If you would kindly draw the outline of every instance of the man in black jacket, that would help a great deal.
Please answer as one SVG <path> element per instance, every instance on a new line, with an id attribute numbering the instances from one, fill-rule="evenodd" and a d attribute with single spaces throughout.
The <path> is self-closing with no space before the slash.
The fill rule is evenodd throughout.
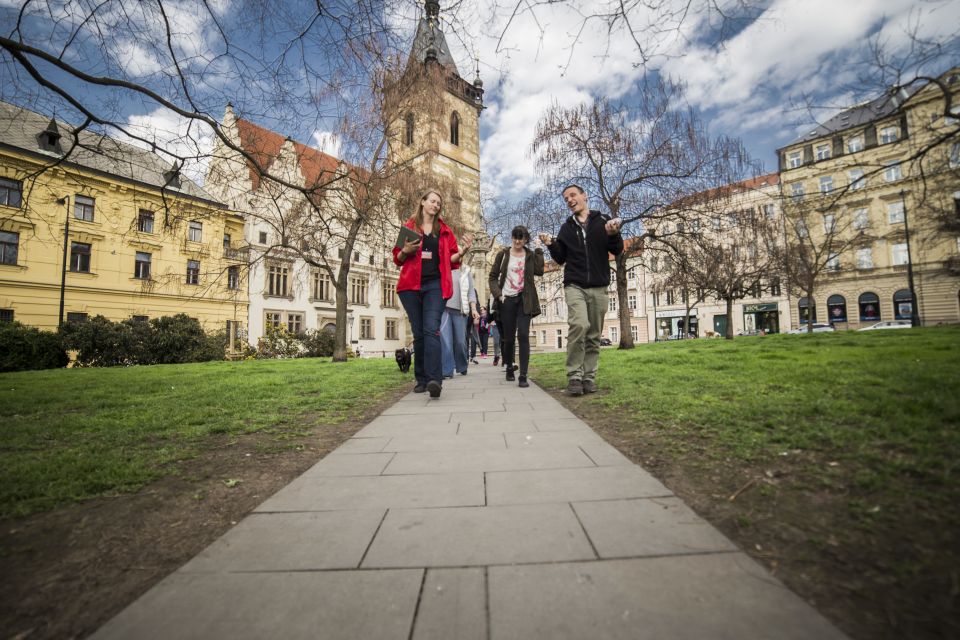
<path id="1" fill-rule="evenodd" d="M 568 330 L 566 368 L 568 382 L 567 393 L 576 396 L 597 391 L 596 378 L 604 316 L 608 308 L 607 288 L 610 282 L 609 254 L 618 255 L 623 251 L 624 244 L 618 219 L 612 220 L 587 206 L 587 195 L 579 185 L 572 184 L 563 189 L 562 196 L 572 215 L 562 225 L 556 237 L 540 233 L 540 239 L 547 247 L 553 260 L 564 267 L 564 289 L 568 315 Z"/>

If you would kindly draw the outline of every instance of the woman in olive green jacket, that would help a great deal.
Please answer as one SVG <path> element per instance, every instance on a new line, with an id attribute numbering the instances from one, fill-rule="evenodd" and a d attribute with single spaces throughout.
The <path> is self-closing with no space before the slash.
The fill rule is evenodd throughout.
<path id="1" fill-rule="evenodd" d="M 525 226 L 516 226 L 511 233 L 511 248 L 500 251 L 490 272 L 489 289 L 498 306 L 497 318 L 501 333 L 503 358 L 506 368 L 506 381 L 515 381 L 513 361 L 515 341 L 519 343 L 519 387 L 528 387 L 527 374 L 530 350 L 529 335 L 531 319 L 540 314 L 540 304 L 533 276 L 542 276 L 544 272 L 544 257 L 542 248 L 530 249 L 526 246 L 531 237 Z"/>

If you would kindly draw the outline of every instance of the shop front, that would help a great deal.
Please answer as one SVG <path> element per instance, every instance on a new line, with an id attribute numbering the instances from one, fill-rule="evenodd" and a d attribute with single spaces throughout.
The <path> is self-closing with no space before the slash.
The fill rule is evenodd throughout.
<path id="1" fill-rule="evenodd" d="M 743 308 L 744 332 L 748 334 L 761 333 L 767 334 L 780 332 L 779 323 L 779 314 L 778 303 L 769 303 L 745 304 Z"/>
<path id="2" fill-rule="evenodd" d="M 698 336 L 697 309 L 691 309 L 689 317 L 685 321 L 684 316 L 685 310 L 672 310 L 658 311 L 655 318 L 656 326 L 656 340 L 661 340 L 676 339 L 680 337 Z"/>

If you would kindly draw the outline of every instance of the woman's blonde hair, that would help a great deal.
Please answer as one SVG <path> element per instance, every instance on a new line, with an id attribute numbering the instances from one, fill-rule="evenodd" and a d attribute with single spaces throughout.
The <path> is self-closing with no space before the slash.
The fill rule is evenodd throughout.
<path id="1" fill-rule="evenodd" d="M 420 198 L 417 212 L 415 215 L 415 221 L 417 228 L 422 230 L 423 222 L 423 210 L 424 202 L 430 194 L 436 194 L 440 200 L 441 204 L 440 212 L 438 214 L 443 211 L 443 196 L 435 189 L 428 189 Z M 439 225 L 434 225 L 433 235 L 439 235 Z"/>

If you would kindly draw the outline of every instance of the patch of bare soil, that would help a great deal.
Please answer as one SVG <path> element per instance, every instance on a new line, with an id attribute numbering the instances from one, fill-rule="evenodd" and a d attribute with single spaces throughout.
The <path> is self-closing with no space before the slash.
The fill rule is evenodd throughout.
<path id="1" fill-rule="evenodd" d="M 626 456 L 649 471 L 689 505 L 851 637 L 860 640 L 943 640 L 960 638 L 960 536 L 955 510 L 945 514 L 884 491 L 856 493 L 854 478 L 832 460 L 806 452 L 755 463 L 710 459 L 695 441 L 667 437 L 655 430 L 626 429 L 623 418 L 581 398 L 568 398 L 557 389 L 548 390 Z M 832 481 L 825 489 L 821 470 L 829 468 Z M 862 510 L 850 509 L 862 503 Z"/>
<path id="2" fill-rule="evenodd" d="M 177 465 L 176 473 L 151 484 L 135 494 L 96 499 L 0 524 L 0 637 L 21 640 L 84 638 L 224 533 L 266 499 L 293 480 L 360 429 L 369 420 L 409 390 L 403 389 L 355 420 L 337 426 L 300 424 L 298 429 L 308 434 L 293 440 L 280 440 L 276 435 L 261 433 L 229 437 L 213 442 L 205 454 Z"/>

